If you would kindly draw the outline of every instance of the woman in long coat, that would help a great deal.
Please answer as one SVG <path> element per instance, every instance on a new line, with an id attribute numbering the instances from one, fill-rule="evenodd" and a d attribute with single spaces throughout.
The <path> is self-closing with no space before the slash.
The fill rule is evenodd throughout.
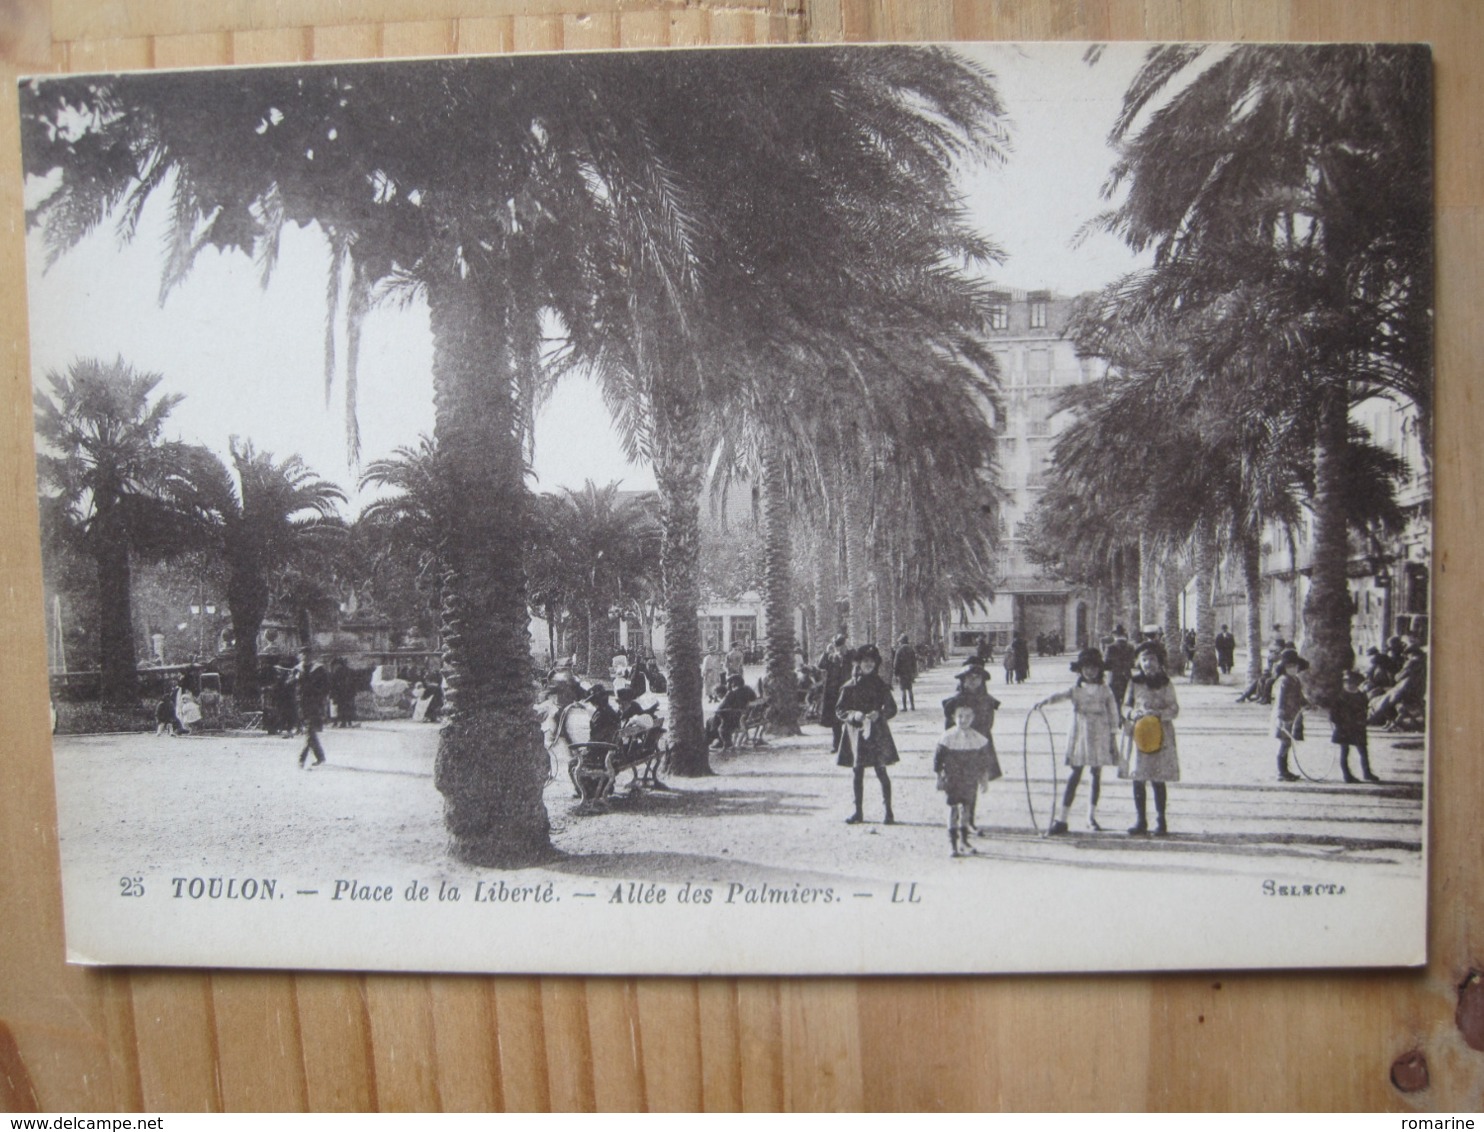
<path id="1" fill-rule="evenodd" d="M 892 802 L 892 786 L 886 768 L 900 759 L 887 721 L 897 714 L 896 703 L 889 684 L 877 674 L 881 661 L 879 650 L 869 643 L 857 651 L 854 657 L 860 673 L 841 689 L 834 711 L 843 728 L 836 764 L 853 768 L 854 811 L 847 824 L 857 824 L 863 821 L 864 772 L 868 766 L 874 769 L 882 790 L 885 824 L 895 824 Z"/>
<path id="2" fill-rule="evenodd" d="M 1127 761 L 1120 765 L 1120 777 L 1132 779 L 1137 821 L 1128 831 L 1131 835 L 1143 835 L 1149 832 L 1146 813 L 1146 783 L 1152 783 L 1157 813 L 1155 836 L 1165 836 L 1168 832 L 1166 817 L 1167 782 L 1179 781 L 1180 776 L 1174 722 L 1180 711 L 1174 688 L 1160 661 L 1155 642 L 1146 641 L 1138 647 L 1138 669 L 1131 677 L 1126 697 L 1125 715 L 1130 741 Z M 1141 750 L 1137 739 L 1139 720 L 1148 715 L 1159 721 L 1161 745 L 1154 751 Z"/>

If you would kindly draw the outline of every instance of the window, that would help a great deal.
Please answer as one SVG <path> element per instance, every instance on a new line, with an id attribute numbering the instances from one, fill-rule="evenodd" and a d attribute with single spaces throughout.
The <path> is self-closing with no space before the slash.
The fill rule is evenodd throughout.
<path id="1" fill-rule="evenodd" d="M 705 649 L 720 649 L 723 644 L 723 618 L 719 616 L 703 616 L 699 618 L 702 644 Z"/>
<path id="2" fill-rule="evenodd" d="M 1043 301 L 1033 301 L 1030 305 L 1030 326 L 1034 329 L 1044 329 L 1047 324 L 1047 304 Z"/>
<path id="3" fill-rule="evenodd" d="M 1028 442 L 1028 463 L 1026 488 L 1037 489 L 1046 487 L 1051 465 L 1051 441 L 1047 439 L 1033 439 Z"/>
<path id="4" fill-rule="evenodd" d="M 1031 349 L 1027 354 L 1027 385 L 1045 385 L 1051 382 L 1051 352 L 1047 349 Z"/>
<path id="5" fill-rule="evenodd" d="M 1008 307 L 1002 304 L 995 304 L 990 309 L 990 325 L 993 330 L 1008 330 Z"/>

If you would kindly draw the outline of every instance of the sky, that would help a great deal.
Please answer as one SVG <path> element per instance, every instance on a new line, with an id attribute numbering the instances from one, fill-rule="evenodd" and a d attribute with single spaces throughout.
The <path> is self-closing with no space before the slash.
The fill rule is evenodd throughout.
<path id="1" fill-rule="evenodd" d="M 286 230 L 279 262 L 266 286 L 248 256 L 204 251 L 188 279 L 161 302 L 159 288 L 167 204 L 157 193 L 131 243 L 121 245 L 107 223 L 43 272 L 45 252 L 37 232 L 27 236 L 32 370 L 41 389 L 48 371 L 61 371 L 76 358 L 122 358 L 136 369 L 162 374 L 159 390 L 187 395 L 170 417 L 167 434 L 226 453 L 230 436 L 241 436 L 277 456 L 301 455 L 316 472 L 353 490 L 357 475 L 347 454 L 344 400 L 344 339 L 336 326 L 338 369 L 327 401 L 324 377 L 328 260 L 324 239 L 316 228 Z M 1073 246 L 1074 237 L 1105 205 L 1099 195 L 1113 156 L 1105 139 L 1143 47 L 1111 44 L 1094 67 L 1082 62 L 1085 44 L 973 44 L 960 48 L 994 72 L 1011 124 L 1013 149 L 1005 165 L 965 171 L 962 187 L 977 224 L 1008 253 L 990 277 L 1007 286 L 1076 294 L 1108 283 L 1136 265 L 1120 241 L 1101 233 Z M 383 456 L 433 430 L 430 332 L 423 303 L 377 307 L 364 322 L 357 402 L 363 461 Z M 620 480 L 627 489 L 653 488 L 651 470 L 627 462 L 592 382 L 574 375 L 559 388 L 537 423 L 533 469 L 538 491 Z M 28 204 L 42 190 L 28 185 Z"/>

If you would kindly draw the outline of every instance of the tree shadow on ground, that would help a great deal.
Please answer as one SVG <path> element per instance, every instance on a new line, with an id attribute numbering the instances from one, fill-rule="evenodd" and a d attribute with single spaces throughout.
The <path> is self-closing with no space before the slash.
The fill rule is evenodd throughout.
<path id="1" fill-rule="evenodd" d="M 1119 859 L 1130 853 L 1159 854 L 1167 859 L 1168 865 L 1150 863 L 1144 867 L 1156 870 L 1180 866 L 1194 858 L 1219 856 L 1255 859 L 1274 858 L 1296 863 L 1394 864 L 1404 856 L 1421 856 L 1421 840 L 1292 833 L 1181 833 L 1176 831 L 1165 837 L 1131 836 L 1121 831 L 1073 832 L 1051 838 L 1023 829 L 1008 829 L 981 825 L 981 835 L 975 842 L 981 856 L 1030 861 L 1025 850 L 1039 844 L 1044 852 L 1036 856 L 1046 863 L 1074 863 L 1079 867 L 1129 868 L 1128 860 L 1089 860 L 1084 854 L 1106 854 Z M 1013 853 L 995 852 L 996 843 L 1016 847 Z M 1078 855 L 1073 862 L 1057 850 L 1067 849 Z"/>
<path id="2" fill-rule="evenodd" d="M 355 766 L 327 761 L 326 763 L 316 767 L 314 773 L 343 772 L 366 774 L 406 776 L 429 780 L 433 778 L 433 770 L 411 770 L 381 767 Z"/>
<path id="3" fill-rule="evenodd" d="M 647 788 L 629 791 L 622 790 L 584 811 L 574 805 L 570 815 L 574 819 L 602 816 L 606 814 L 672 817 L 685 819 L 709 817 L 730 818 L 753 816 L 784 817 L 814 815 L 822 808 L 816 795 L 778 790 L 703 790 L 689 791 L 671 786 L 658 790 Z"/>

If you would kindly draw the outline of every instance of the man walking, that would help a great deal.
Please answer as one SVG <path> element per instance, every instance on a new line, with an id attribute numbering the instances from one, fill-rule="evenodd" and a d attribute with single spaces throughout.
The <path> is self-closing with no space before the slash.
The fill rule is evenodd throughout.
<path id="1" fill-rule="evenodd" d="M 323 665 L 314 660 L 312 650 L 306 646 L 299 651 L 300 662 L 294 671 L 294 678 L 298 693 L 300 715 L 306 734 L 305 744 L 299 755 L 299 766 L 304 769 L 310 752 L 315 755 L 315 767 L 325 762 L 325 753 L 319 739 L 319 733 L 323 727 L 326 698 L 329 692 L 328 672 Z"/>
<path id="2" fill-rule="evenodd" d="M 1217 656 L 1219 671 L 1223 676 L 1231 673 L 1234 662 L 1235 640 L 1227 625 L 1223 624 L 1214 641 L 1214 645 Z"/>

